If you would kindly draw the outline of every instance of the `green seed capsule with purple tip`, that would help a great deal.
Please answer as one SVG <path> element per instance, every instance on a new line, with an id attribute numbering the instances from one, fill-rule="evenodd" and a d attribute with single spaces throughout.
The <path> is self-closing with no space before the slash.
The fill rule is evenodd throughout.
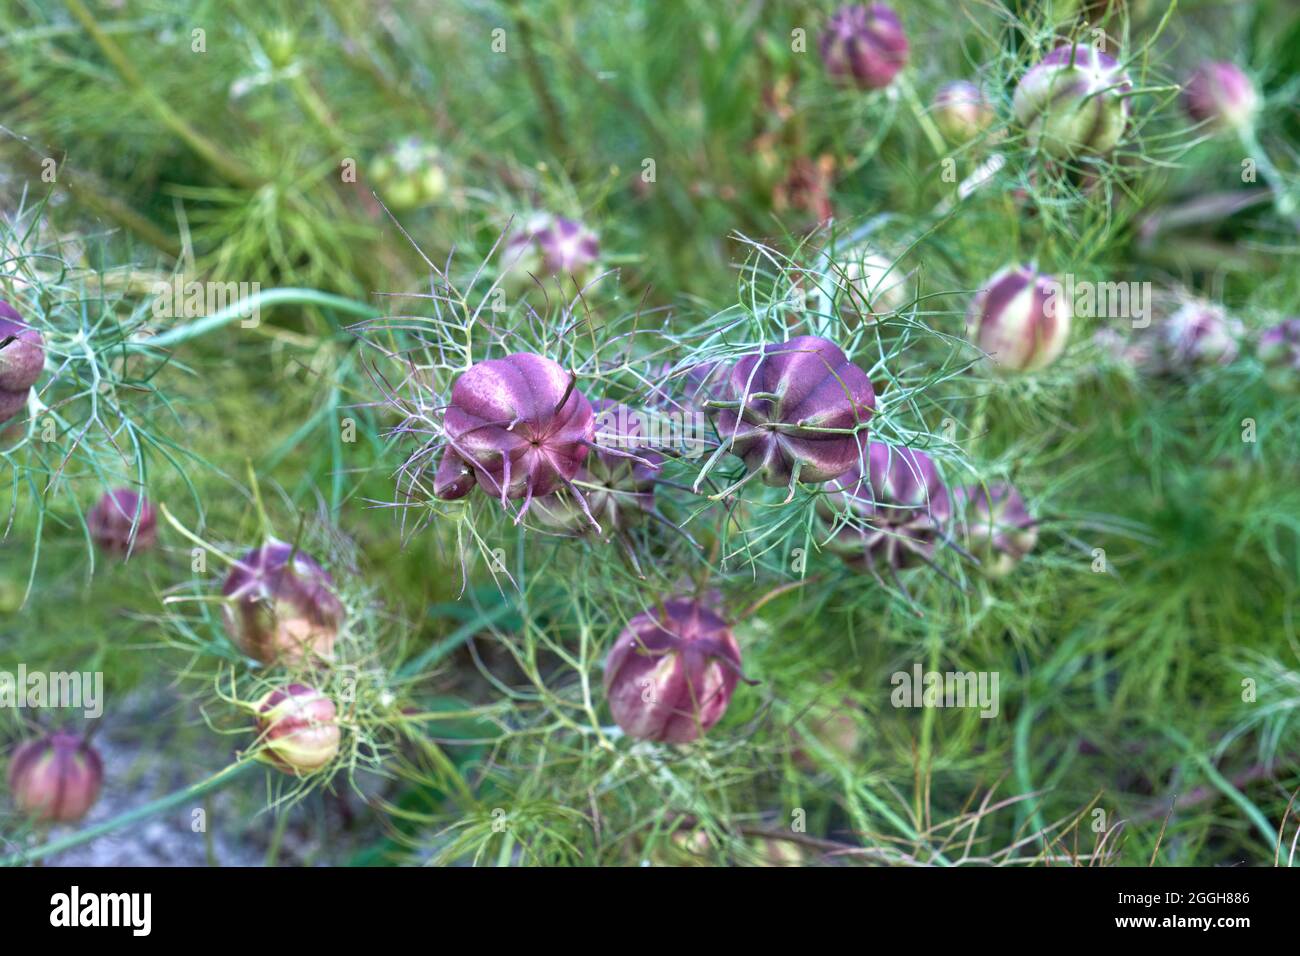
<path id="1" fill-rule="evenodd" d="M 1133 88 L 1129 77 L 1114 58 L 1087 44 L 1057 47 L 1023 75 L 1014 92 L 1013 107 L 1016 118 L 1025 130 L 1029 144 L 1057 158 L 1108 154 L 1119 142 L 1128 123 L 1130 108 L 1125 94 Z"/>

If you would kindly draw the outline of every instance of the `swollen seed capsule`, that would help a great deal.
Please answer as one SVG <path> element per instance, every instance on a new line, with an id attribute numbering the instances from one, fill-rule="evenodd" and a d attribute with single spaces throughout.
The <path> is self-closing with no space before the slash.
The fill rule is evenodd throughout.
<path id="1" fill-rule="evenodd" d="M 836 80 L 853 84 L 862 89 L 880 89 L 889 85 L 908 60 L 908 42 L 898 15 L 888 6 L 882 3 L 845 6 L 831 16 L 819 41 L 820 54 L 828 74 Z"/>
<path id="2" fill-rule="evenodd" d="M 111 491 L 102 496 L 88 514 L 87 524 L 92 540 L 105 551 L 125 555 L 130 551 L 136 552 L 152 548 L 156 543 L 157 515 L 147 498 L 135 491 L 123 488 Z M 133 527 L 136 536 L 132 542 Z"/>
<path id="3" fill-rule="evenodd" d="M 991 577 L 1005 576 L 1034 548 L 1038 537 L 1038 527 L 1017 490 L 1008 483 L 996 483 L 990 486 L 972 485 L 957 489 L 954 493 L 962 519 L 961 527 L 966 547 L 979 562 L 983 571 Z"/>
<path id="4" fill-rule="evenodd" d="M 14 753 L 8 772 L 9 787 L 19 810 L 39 821 L 70 823 L 80 820 L 97 801 L 103 780 L 103 764 L 98 752 L 80 736 L 60 730 L 46 737 L 21 744 Z"/>
<path id="5" fill-rule="evenodd" d="M 0 300 L 0 424 L 12 419 L 26 406 L 29 392 L 43 371 L 45 359 L 45 342 L 40 332 L 26 324 L 16 310 L 5 301 Z"/>
<path id="6" fill-rule="evenodd" d="M 659 607 L 634 616 L 615 642 L 605 662 L 604 687 L 614 720 L 628 735 L 641 739 L 677 743 L 692 741 L 710 729 L 723 716 L 741 676 L 740 650 L 728 624 L 713 609 L 692 598 L 673 598 Z"/>
<path id="7" fill-rule="evenodd" d="M 1130 79 L 1114 58 L 1087 44 L 1059 46 L 1023 75 L 1014 93 L 1013 108 L 1018 121 L 1026 131 L 1030 145 L 1058 158 L 1107 154 L 1119 143 L 1128 120 L 1130 108 L 1125 93 L 1132 89 Z"/>
<path id="8" fill-rule="evenodd" d="M 455 381 L 443 423 L 449 446 L 442 463 L 449 471 L 445 487 L 461 491 L 464 478 L 455 459 L 449 464 L 446 456 L 454 452 L 461 463 L 473 469 L 477 485 L 494 498 L 532 500 L 568 487 L 587 458 L 594 436 L 594 413 L 588 400 L 574 387 L 574 377 L 551 359 L 530 353 L 516 353 L 500 359 L 485 360 L 472 366 Z"/>
<path id="9" fill-rule="evenodd" d="M 256 705 L 259 734 L 269 760 L 282 770 L 299 775 L 310 774 L 329 764 L 338 755 L 341 735 L 335 705 L 331 699 L 313 687 L 295 683 L 268 693 Z"/>
<path id="10" fill-rule="evenodd" d="M 334 644 L 346 612 L 334 593 L 332 578 L 311 556 L 289 544 L 272 540 L 262 547 L 251 550 L 233 566 L 222 589 L 225 599 L 224 613 L 233 641 L 247 655 L 269 666 L 282 661 L 291 664 L 316 658 L 327 660 L 332 659 Z"/>
<path id="11" fill-rule="evenodd" d="M 1258 95 L 1251 79 L 1234 63 L 1222 61 L 1208 61 L 1197 66 L 1184 84 L 1181 103 L 1193 122 L 1204 123 L 1210 130 L 1240 129 L 1248 127 L 1253 120 L 1258 107 Z"/>
<path id="12" fill-rule="evenodd" d="M 867 438 L 864 426 L 874 412 L 875 396 L 870 380 L 833 342 L 817 336 L 800 336 L 783 343 L 774 343 L 735 362 L 726 383 L 726 396 L 714 410 L 717 432 L 733 453 L 744 460 L 751 474 L 756 474 L 769 486 L 788 487 L 796 479 L 815 484 L 843 475 L 859 461 L 860 445 Z"/>
<path id="13" fill-rule="evenodd" d="M 936 93 L 932 107 L 934 120 L 941 133 L 950 143 L 959 144 L 974 139 L 991 126 L 995 118 L 993 107 L 977 86 L 969 81 L 960 80 L 944 84 Z"/>
<path id="14" fill-rule="evenodd" d="M 1235 359 L 1239 351 L 1240 323 L 1229 317 L 1221 307 L 1202 301 L 1191 301 L 1183 304 L 1159 326 L 1157 339 L 1158 370 L 1176 374 L 1192 372 L 1197 369 L 1228 365 Z"/>
<path id="15" fill-rule="evenodd" d="M 1265 380 L 1271 388 L 1281 394 L 1300 395 L 1300 317 L 1288 319 L 1268 329 L 1261 335 L 1258 345 L 1258 357 L 1264 369 Z"/>
<path id="16" fill-rule="evenodd" d="M 822 507 L 824 516 L 839 521 L 847 509 L 855 523 L 843 525 L 828 547 L 850 565 L 862 568 L 891 568 L 899 570 L 931 561 L 938 543 L 944 539 L 951 517 L 951 499 L 932 458 L 923 452 L 872 441 L 868 453 L 868 477 L 865 481 L 858 466 L 829 484 L 827 500 Z"/>
<path id="17" fill-rule="evenodd" d="M 1050 365 L 1062 352 L 1068 339 L 1072 315 L 1071 307 L 1059 284 L 1027 267 L 1011 266 L 1003 269 L 990 278 L 983 289 L 973 299 L 967 315 L 967 334 L 972 343 L 987 354 L 996 369 L 1008 372 L 1036 371 Z"/>

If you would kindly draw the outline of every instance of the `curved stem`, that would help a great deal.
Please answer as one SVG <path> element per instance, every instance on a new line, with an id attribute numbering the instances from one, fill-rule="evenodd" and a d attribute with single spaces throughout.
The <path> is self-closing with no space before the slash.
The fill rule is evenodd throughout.
<path id="1" fill-rule="evenodd" d="M 89 827 L 29 850 L 22 850 L 0 859 L 0 866 L 16 866 L 31 863 L 79 845 L 89 842 L 116 830 L 137 824 L 153 816 L 183 805 L 187 802 L 220 789 L 233 782 L 258 765 L 252 758 L 227 766 L 203 781 L 136 808 L 95 826 Z"/>
<path id="2" fill-rule="evenodd" d="M 297 304 L 316 305 L 370 318 L 377 318 L 382 314 L 375 308 L 348 298 L 312 289 L 287 287 L 262 291 L 232 304 L 217 312 L 188 324 L 129 345 L 136 349 L 170 347 L 208 333 L 249 315 L 250 311 L 266 306 L 285 304 Z"/>

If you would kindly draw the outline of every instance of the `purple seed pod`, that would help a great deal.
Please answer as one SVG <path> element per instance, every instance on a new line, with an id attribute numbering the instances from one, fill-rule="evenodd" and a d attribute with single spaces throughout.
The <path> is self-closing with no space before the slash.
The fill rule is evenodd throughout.
<path id="1" fill-rule="evenodd" d="M 151 548 L 156 544 L 157 517 L 154 508 L 144 496 L 130 489 L 121 488 L 111 491 L 102 496 L 87 516 L 87 524 L 92 540 L 105 551 L 124 555 L 133 550 L 137 552 Z M 134 527 L 135 531 L 134 542 L 131 536 Z"/>
<path id="2" fill-rule="evenodd" d="M 981 485 L 970 485 L 955 490 L 954 495 L 962 515 L 961 529 L 964 542 L 970 554 L 980 562 L 983 571 L 991 577 L 1005 576 L 1035 547 L 1038 535 L 1037 523 L 1028 511 L 1019 493 L 1008 483 L 995 483 L 986 488 Z"/>
<path id="3" fill-rule="evenodd" d="M 1205 124 L 1210 130 L 1241 129 L 1248 127 L 1253 120 L 1259 104 L 1258 94 L 1251 79 L 1234 63 L 1223 61 L 1208 61 L 1198 65 L 1189 76 L 1183 87 L 1182 100 L 1184 108 L 1193 121 Z"/>
<path id="4" fill-rule="evenodd" d="M 1300 317 L 1288 319 L 1268 329 L 1261 335 L 1258 345 L 1258 357 L 1264 369 L 1265 380 L 1272 389 L 1281 394 L 1293 395 L 1300 394 Z"/>
<path id="5" fill-rule="evenodd" d="M 1241 325 L 1217 306 L 1199 301 L 1191 301 L 1184 304 L 1159 326 L 1157 333 L 1158 370 L 1175 374 L 1230 364 L 1238 354 Z"/>
<path id="6" fill-rule="evenodd" d="M 708 403 L 714 412 L 717 431 L 732 453 L 745 461 L 750 473 L 773 487 L 792 487 L 797 480 L 818 484 L 843 475 L 859 461 L 860 444 L 866 440 L 865 425 L 875 409 L 874 389 L 866 373 L 852 363 L 834 343 L 816 336 L 804 336 L 765 346 L 761 352 L 747 355 L 736 361 L 727 380 L 726 400 Z"/>
<path id="7" fill-rule="evenodd" d="M 287 543 L 273 540 L 250 551 L 234 565 L 223 586 L 222 594 L 227 599 L 224 610 L 227 625 L 236 644 L 245 654 L 268 666 L 282 661 L 292 664 L 315 659 L 331 660 L 336 637 L 345 617 L 344 607 L 334 593 L 332 578 L 312 557 Z"/>
<path id="8" fill-rule="evenodd" d="M 580 222 L 560 217 L 538 214 L 527 220 L 523 227 L 509 238 L 504 247 L 503 258 L 506 270 L 515 275 L 524 278 L 530 275 L 543 278 L 559 275 L 581 278 L 599 258 L 599 243 L 597 235 Z"/>
<path id="9" fill-rule="evenodd" d="M 98 799 L 103 780 L 103 765 L 99 753 L 79 735 L 59 730 L 43 738 L 25 742 L 16 749 L 8 770 L 8 784 L 17 808 L 38 821 L 50 823 L 73 823 L 83 818 Z"/>
<path id="10" fill-rule="evenodd" d="M 859 89 L 880 89 L 889 85 L 908 60 L 909 45 L 899 18 L 892 8 L 882 3 L 844 6 L 831 16 L 819 42 L 820 53 L 828 74 L 836 80 L 856 85 Z"/>
<path id="11" fill-rule="evenodd" d="M 967 334 L 972 343 L 988 355 L 996 370 L 1010 372 L 1037 371 L 1051 364 L 1063 351 L 1068 339 L 1072 316 L 1071 305 L 1056 281 L 1027 267 L 1009 266 L 996 273 L 972 300 L 967 317 Z"/>
<path id="12" fill-rule="evenodd" d="M 868 480 L 864 480 L 857 466 L 827 486 L 830 492 L 822 506 L 823 514 L 836 521 L 845 509 L 866 528 L 850 523 L 842 527 L 828 547 L 851 566 L 869 570 L 884 567 L 899 570 L 921 564 L 931 564 L 936 546 L 946 537 L 952 511 L 949 494 L 931 457 L 922 452 L 872 441 L 868 451 Z"/>
<path id="13" fill-rule="evenodd" d="M 524 498 L 526 509 L 532 500 L 569 487 L 586 459 L 594 437 L 594 413 L 588 400 L 573 386 L 576 378 L 550 359 L 530 353 L 516 353 L 506 357 L 478 362 L 455 381 L 443 424 L 448 442 L 435 482 L 435 491 L 441 481 L 444 493 L 466 493 L 462 464 L 472 468 L 479 488 L 502 500 Z"/>
<path id="14" fill-rule="evenodd" d="M 618 637 L 605 662 L 604 687 L 614 719 L 627 734 L 640 739 L 676 743 L 692 741 L 710 729 L 723 716 L 741 675 L 740 649 L 726 621 L 707 605 L 689 598 L 673 598 L 658 608 L 636 615 Z"/>
<path id="15" fill-rule="evenodd" d="M 645 515 L 654 511 L 656 483 L 664 457 L 647 449 L 643 415 L 630 407 L 601 399 L 594 402 L 596 448 L 588 457 L 576 479 L 591 516 L 607 534 L 636 524 Z M 580 533 L 591 529 L 591 519 L 567 489 L 537 500 L 534 505 L 546 526 L 568 533 Z"/>
<path id="16" fill-rule="evenodd" d="M 993 107 L 978 86 L 968 81 L 959 80 L 943 84 L 935 94 L 931 111 L 936 125 L 944 137 L 951 143 L 965 143 L 975 138 L 991 126 L 995 118 Z"/>
<path id="17" fill-rule="evenodd" d="M 296 683 L 269 692 L 255 705 L 258 723 L 259 738 L 265 747 L 264 753 L 275 766 L 286 772 L 298 775 L 310 774 L 329 764 L 338 755 L 341 735 L 335 704 L 329 697 L 311 686 Z"/>
<path id="18" fill-rule="evenodd" d="M 0 300 L 0 424 L 14 418 L 26 405 L 29 391 L 39 378 L 44 368 L 45 356 L 44 339 L 40 332 L 26 324 L 16 310 L 5 301 Z"/>
<path id="19" fill-rule="evenodd" d="M 1023 75 L 1014 93 L 1013 108 L 1017 119 L 1025 129 L 1030 147 L 1040 147 L 1051 156 L 1065 158 L 1084 154 L 1101 155 L 1110 152 L 1119 142 L 1128 121 L 1130 106 L 1124 94 L 1132 89 L 1131 81 L 1115 59 L 1087 44 L 1067 45 L 1055 49 Z"/>

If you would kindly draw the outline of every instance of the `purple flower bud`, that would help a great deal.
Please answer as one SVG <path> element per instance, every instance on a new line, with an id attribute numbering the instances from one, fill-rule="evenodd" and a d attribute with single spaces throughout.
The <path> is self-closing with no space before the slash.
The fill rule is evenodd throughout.
<path id="1" fill-rule="evenodd" d="M 1265 380 L 1271 388 L 1281 394 L 1300 394 L 1300 317 L 1288 319 L 1268 329 L 1261 335 L 1258 345 L 1258 357 L 1264 368 Z"/>
<path id="2" fill-rule="evenodd" d="M 591 515 L 605 532 L 615 531 L 637 523 L 643 515 L 653 510 L 655 502 L 655 487 L 663 457 L 645 448 L 646 438 L 642 415 L 630 407 L 601 399 L 594 402 L 596 450 L 590 454 L 575 480 Z M 592 528 L 591 520 L 567 489 L 537 500 L 535 504 L 543 523 L 559 531 L 582 533 Z"/>
<path id="3" fill-rule="evenodd" d="M 1027 267 L 1011 266 L 998 271 L 972 300 L 967 317 L 967 336 L 980 350 L 986 353 L 998 371 L 1023 372 L 1039 370 L 1051 364 L 1063 351 L 1068 339 L 1072 316 L 1072 309 L 1059 284 L 1049 276 L 1044 276 Z"/>
<path id="4" fill-rule="evenodd" d="M 994 109 L 979 87 L 969 81 L 959 80 L 944 84 L 936 93 L 932 107 L 933 118 L 942 135 L 951 143 L 964 143 L 975 138 L 991 126 L 995 118 Z"/>
<path id="5" fill-rule="evenodd" d="M 0 300 L 0 424 L 14 417 L 26 406 L 29 391 L 39 378 L 43 370 L 45 358 L 44 339 L 40 332 L 26 324 L 16 310 L 5 301 Z"/>
<path id="6" fill-rule="evenodd" d="M 580 279 L 599 257 L 599 244 L 597 235 L 581 223 L 573 220 L 541 214 L 529 219 L 522 228 L 509 238 L 504 247 L 503 256 L 506 271 L 522 277 L 530 275 L 540 278 L 555 276 L 573 276 Z"/>
<path id="7" fill-rule="evenodd" d="M 948 492 L 931 457 L 922 452 L 872 441 L 869 445 L 868 462 L 869 479 L 864 480 L 857 466 L 828 485 L 830 492 L 822 507 L 823 513 L 837 521 L 846 508 L 854 519 L 867 527 L 847 523 L 840 529 L 829 548 L 850 565 L 862 568 L 889 567 L 900 569 L 931 561 L 937 544 L 945 537 L 952 511 Z"/>
<path id="8" fill-rule="evenodd" d="M 467 493 L 458 461 L 473 469 L 477 485 L 491 496 L 502 500 L 524 498 L 526 503 L 569 486 L 585 460 L 594 437 L 593 407 L 574 386 L 574 377 L 551 359 L 529 353 L 515 353 L 504 358 L 481 361 L 462 374 L 453 385 L 450 404 L 443 419 L 448 445 L 435 480 L 435 492 L 441 480 L 444 492 Z"/>
<path id="9" fill-rule="evenodd" d="M 961 526 L 967 550 L 979 561 L 984 572 L 993 577 L 1005 576 L 1034 548 L 1038 535 L 1037 523 L 1029 513 L 1020 495 L 1009 483 L 996 483 L 986 488 L 980 485 L 966 486 L 955 490 L 954 496 L 963 515 Z"/>
<path id="10" fill-rule="evenodd" d="M 260 741 L 264 744 L 266 757 L 280 769 L 296 775 L 310 774 L 329 764 L 338 755 L 341 735 L 335 703 L 320 691 L 307 685 L 295 683 L 268 693 L 256 705 Z"/>
<path id="11" fill-rule="evenodd" d="M 103 782 L 103 764 L 98 752 L 79 735 L 60 730 L 46 737 L 21 744 L 14 753 L 8 772 L 8 781 L 17 809 L 39 821 L 71 823 L 80 820 L 96 802 Z"/>
<path id="12" fill-rule="evenodd" d="M 1258 94 L 1250 78 L 1234 63 L 1223 61 L 1208 61 L 1196 66 L 1184 85 L 1182 99 L 1185 110 L 1193 121 L 1206 124 L 1211 131 L 1250 126 L 1258 106 Z"/>
<path id="13" fill-rule="evenodd" d="M 908 61 L 909 46 L 900 19 L 890 7 L 882 3 L 844 6 L 831 16 L 820 38 L 819 50 L 828 75 L 838 80 L 852 83 L 862 89 L 879 89 L 887 86 Z"/>
<path id="14" fill-rule="evenodd" d="M 141 551 L 155 546 L 157 518 L 154 508 L 145 497 L 130 489 L 123 488 L 111 491 L 102 496 L 87 516 L 87 524 L 92 540 L 105 551 L 126 555 L 130 551 Z M 135 536 L 132 542 L 133 527 Z"/>
<path id="15" fill-rule="evenodd" d="M 1161 371 L 1179 373 L 1201 368 L 1227 365 L 1235 359 L 1239 350 L 1240 323 L 1230 318 L 1221 308 L 1204 302 L 1192 301 L 1184 304 L 1159 326 L 1157 348 Z"/>
<path id="16" fill-rule="evenodd" d="M 725 407 L 714 409 L 715 423 L 722 440 L 731 442 L 731 452 L 744 460 L 751 474 L 756 473 L 769 485 L 785 488 L 797 479 L 811 483 L 824 482 L 844 474 L 858 462 L 860 445 L 866 438 L 865 425 L 872 415 L 876 399 L 870 380 L 835 344 L 821 337 L 800 336 L 783 343 L 775 343 L 736 361 L 727 380 Z"/>
<path id="17" fill-rule="evenodd" d="M 1085 154 L 1102 155 L 1118 145 L 1128 120 L 1130 109 L 1125 93 L 1132 89 L 1130 79 L 1115 59 L 1089 45 L 1059 46 L 1023 75 L 1014 93 L 1013 108 L 1018 120 L 1026 130 L 1030 146 L 1040 147 L 1049 155 L 1061 158 Z"/>
<path id="18" fill-rule="evenodd" d="M 614 719 L 630 737 L 672 743 L 690 742 L 709 730 L 724 714 L 741 674 L 740 649 L 727 623 L 711 608 L 691 598 L 674 598 L 659 608 L 636 615 L 617 639 L 605 662 L 604 687 Z"/>
<path id="19" fill-rule="evenodd" d="M 316 658 L 332 659 L 334 643 L 345 616 L 344 608 L 334 593 L 332 579 L 311 556 L 284 542 L 272 540 L 265 545 L 250 551 L 234 565 L 221 590 L 227 601 L 224 609 L 227 625 L 236 644 L 245 654 L 269 666 L 281 661 L 292 664 Z"/>

